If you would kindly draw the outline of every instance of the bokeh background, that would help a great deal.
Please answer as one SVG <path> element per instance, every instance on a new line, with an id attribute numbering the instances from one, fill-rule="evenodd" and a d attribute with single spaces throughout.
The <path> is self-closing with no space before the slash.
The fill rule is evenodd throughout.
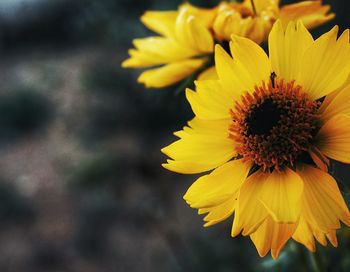
<path id="1" fill-rule="evenodd" d="M 230 239 L 231 219 L 210 228 L 203 228 L 201 218 L 181 198 L 195 177 L 176 174 L 164 170 L 160 165 L 166 159 L 159 150 L 174 140 L 172 132 L 180 128 L 193 116 L 182 92 L 177 92 L 178 86 L 160 90 L 147 90 L 136 82 L 139 71 L 120 68 L 133 38 L 147 36 L 151 34 L 138 20 L 146 9 L 160 10 L 176 8 L 181 2 L 173 0 L 0 0 L 0 272 L 40 272 L 63 271 L 67 272 L 180 271 L 302 271 L 303 264 L 310 262 L 306 250 L 297 248 L 294 244 L 289 244 L 277 263 L 268 258 L 260 259 L 249 238 Z M 319 251 L 328 271 L 350 271 L 350 230 L 346 227 L 340 234 L 339 249 L 326 248 Z M 330 29 L 333 24 L 339 24 L 342 30 L 350 26 L 350 10 L 348 0 L 328 1 L 337 16 L 332 22 L 314 31 L 315 35 Z M 350 167 L 336 165 L 336 176 L 349 184 Z M 190 3 L 206 6 L 214 6 L 218 1 L 203 0 Z"/>

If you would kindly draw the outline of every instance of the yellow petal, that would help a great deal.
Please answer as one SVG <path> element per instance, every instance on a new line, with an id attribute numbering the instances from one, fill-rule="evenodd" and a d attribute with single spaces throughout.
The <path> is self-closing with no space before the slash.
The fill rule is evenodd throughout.
<path id="1" fill-rule="evenodd" d="M 179 10 L 186 9 L 187 9 L 188 13 L 193 16 L 203 25 L 207 28 L 211 28 L 212 24 L 217 12 L 217 8 L 216 7 L 212 8 L 199 8 L 190 4 L 191 3 L 186 2 L 180 6 Z"/>
<path id="2" fill-rule="evenodd" d="M 310 250 L 310 251 L 315 252 L 316 248 L 315 247 L 315 242 L 313 233 L 309 225 L 302 216 L 299 221 L 298 225 L 292 237 L 294 240 L 302 244 Z"/>
<path id="3" fill-rule="evenodd" d="M 234 105 L 234 100 L 228 92 L 221 85 L 220 81 L 216 80 L 208 80 L 204 81 L 195 81 L 197 91 L 195 92 L 189 89 L 186 90 L 186 96 L 188 100 L 191 105 L 192 109 L 196 116 L 202 119 L 223 119 L 230 118 L 230 110 Z"/>
<path id="4" fill-rule="evenodd" d="M 174 36 L 175 26 L 175 22 L 178 15 L 178 11 L 148 11 L 144 13 L 144 14 L 141 18 L 142 23 L 155 32 L 156 32 L 164 36 L 169 37 Z"/>
<path id="5" fill-rule="evenodd" d="M 248 31 L 252 25 L 252 18 L 248 17 L 243 19 L 239 12 L 231 8 L 231 6 L 225 3 L 221 3 L 219 12 L 215 19 L 213 26 L 214 33 L 219 40 L 230 40 L 232 34 L 243 36 L 247 36 Z"/>
<path id="6" fill-rule="evenodd" d="M 177 17 L 175 29 L 176 33 L 176 38 L 182 45 L 187 46 L 199 52 L 206 53 L 213 52 L 214 46 L 214 41 L 212 36 L 209 30 L 205 26 L 200 23 L 198 19 L 189 13 L 188 8 L 182 8 L 179 13 L 179 16 Z"/>
<path id="7" fill-rule="evenodd" d="M 223 164 L 233 157 L 236 154 L 234 142 L 228 137 L 228 128 L 231 123 L 231 119 L 223 120 L 217 120 L 213 121 L 209 120 L 201 120 L 196 118 L 189 123 L 189 127 L 185 127 L 182 131 L 175 133 L 181 139 L 162 149 L 162 152 L 172 159 L 162 166 L 174 172 L 185 173 L 197 173 L 207 171 Z"/>
<path id="8" fill-rule="evenodd" d="M 237 73 L 236 68 L 232 59 L 227 53 L 218 43 L 215 47 L 215 65 L 218 76 L 221 83 L 224 88 L 228 91 L 233 90 L 233 96 L 235 100 L 239 100 L 241 96 L 244 92 L 248 90 L 244 83 L 240 79 Z"/>
<path id="9" fill-rule="evenodd" d="M 269 212 L 274 220 L 279 223 L 294 223 L 299 219 L 300 213 L 301 196 L 303 188 L 303 182 L 299 175 L 293 171 L 287 168 L 283 171 L 274 171 L 270 174 L 264 182 L 263 188 L 259 197 L 259 198 L 263 204 Z"/>
<path id="10" fill-rule="evenodd" d="M 337 248 L 338 244 L 336 233 L 336 230 L 330 230 L 330 232 L 326 234 L 326 235 L 328 239 L 335 248 L 336 246 Z"/>
<path id="11" fill-rule="evenodd" d="M 187 59 L 198 54 L 197 52 L 188 47 L 185 47 L 175 41 L 171 39 L 160 37 L 149 37 L 147 38 L 139 39 L 135 39 L 133 42 L 136 49 L 129 50 L 130 58 L 122 63 L 122 67 L 146 67 L 179 61 Z"/>
<path id="12" fill-rule="evenodd" d="M 336 234 L 336 230 L 332 229 L 326 232 L 321 231 L 318 227 L 313 226 L 306 222 L 303 215 L 299 221 L 298 226 L 292 238 L 296 241 L 302 244 L 310 250 L 310 251 L 315 252 L 316 249 L 315 244 L 315 238 L 321 245 L 326 246 L 327 244 L 327 238 L 335 248 L 338 244 Z"/>
<path id="13" fill-rule="evenodd" d="M 340 228 L 339 219 L 348 225 L 350 224 L 350 214 L 334 178 L 327 173 L 319 169 L 304 164 L 298 171 L 298 173 L 304 182 L 304 189 L 302 199 L 303 215 L 306 221 L 313 226 L 314 229 L 322 232 L 327 233 L 332 229 Z"/>
<path id="14" fill-rule="evenodd" d="M 238 35 L 233 35 L 230 44 L 230 50 L 233 57 L 233 61 L 235 66 L 235 72 L 239 74 L 242 81 L 249 82 L 248 89 L 250 92 L 255 85 L 259 85 L 262 81 L 266 81 L 269 79 L 271 71 L 270 62 L 268 57 L 262 48 L 254 42 L 247 38 L 236 36 Z"/>
<path id="15" fill-rule="evenodd" d="M 257 43 L 260 43 L 267 38 L 266 37 L 272 26 L 270 15 L 265 12 L 261 16 L 255 17 L 251 16 L 243 17 L 239 10 L 235 9 L 235 7 L 226 3 L 220 3 L 218 14 L 214 22 L 213 27 L 214 32 L 216 36 L 219 40 L 230 40 L 232 34 L 248 38 L 252 40 Z M 243 8 L 246 13 L 248 8 Z M 253 11 L 251 11 L 251 12 L 253 16 Z"/>
<path id="16" fill-rule="evenodd" d="M 297 82 L 301 85 L 311 98 L 315 100 L 331 93 L 344 84 L 348 77 L 350 70 L 350 58 L 348 57 L 350 53 L 349 36 L 349 30 L 344 31 L 342 35 L 337 40 L 338 28 L 337 26 L 330 31 L 323 35 L 312 43 L 312 45 L 308 47 L 303 56 L 300 72 L 300 77 L 297 78 Z"/>
<path id="17" fill-rule="evenodd" d="M 327 121 L 334 116 L 339 114 L 343 114 L 349 116 L 350 118 L 350 85 L 347 85 L 336 93 L 336 95 L 329 101 L 328 106 L 325 107 L 322 113 L 321 117 L 323 122 Z"/>
<path id="18" fill-rule="evenodd" d="M 185 194 L 184 198 L 189 205 L 193 208 L 201 208 L 217 206 L 224 203 L 235 195 L 241 186 L 244 180 L 246 179 L 250 166 L 249 164 L 245 164 L 240 160 L 233 160 L 219 167 L 209 174 L 201 177 L 194 182 Z"/>
<path id="19" fill-rule="evenodd" d="M 261 257 L 264 257 L 271 249 L 272 258 L 277 259 L 281 251 L 285 245 L 287 241 L 291 238 L 296 228 L 296 224 L 291 224 L 277 223 L 269 216 L 264 222 L 254 233 L 250 235 L 250 237 L 256 247 L 258 252 Z"/>
<path id="20" fill-rule="evenodd" d="M 319 113 L 322 114 L 329 105 L 338 94 L 345 88 L 349 85 L 350 85 L 350 73 L 347 79 L 341 87 L 340 87 L 336 90 L 327 95 L 323 101 L 319 109 Z M 324 117 L 323 119 L 322 117 L 322 121 L 325 121 Z"/>
<path id="21" fill-rule="evenodd" d="M 325 233 L 318 228 L 316 226 L 316 228 L 311 226 L 311 229 L 314 236 L 319 243 L 324 246 L 327 246 L 327 241 Z"/>
<path id="22" fill-rule="evenodd" d="M 231 216 L 235 208 L 237 200 L 238 194 L 239 193 L 236 193 L 227 200 L 221 204 L 219 205 L 203 209 L 205 213 L 208 213 L 204 219 L 206 222 L 203 227 L 208 227 L 218 223 L 225 220 L 226 219 L 230 216 Z"/>
<path id="23" fill-rule="evenodd" d="M 219 78 L 226 90 L 231 92 L 235 100 L 238 100 L 243 93 L 254 91 L 254 86 L 259 85 L 264 81 L 267 82 L 270 75 L 270 67 L 268 59 L 263 50 L 255 43 L 248 39 L 235 36 L 230 46 L 234 59 L 231 58 L 220 45 L 216 45 L 215 50 L 215 56 L 216 70 Z"/>
<path id="24" fill-rule="evenodd" d="M 231 237 L 237 236 L 241 231 L 243 235 L 250 235 L 261 225 L 268 215 L 268 213 L 261 202 L 258 198 L 261 193 L 263 189 L 263 184 L 269 174 L 266 174 L 261 171 L 258 171 L 253 174 L 249 176 L 240 189 L 238 201 L 231 233 Z"/>
<path id="25" fill-rule="evenodd" d="M 200 74 L 197 79 L 198 80 L 218 80 L 218 76 L 216 72 L 215 66 L 211 66 L 213 67 L 210 67 L 206 69 L 202 72 Z"/>
<path id="26" fill-rule="evenodd" d="M 331 6 L 327 5 L 322 5 L 322 1 L 303 1 L 301 2 L 282 6 L 280 10 L 280 18 L 282 22 L 285 26 L 291 21 L 301 20 L 305 26 L 309 29 L 313 28 L 325 23 L 334 18 L 335 14 L 333 13 L 328 13 Z"/>
<path id="27" fill-rule="evenodd" d="M 192 17 L 188 19 L 189 35 L 189 37 L 188 37 L 193 48 L 197 49 L 200 52 L 206 53 L 210 53 L 213 52 L 214 48 L 214 40 L 209 30 L 202 25 L 193 17 Z"/>
<path id="28" fill-rule="evenodd" d="M 316 145 L 319 150 L 326 156 L 333 159 L 346 163 L 350 163 L 350 117 L 343 115 L 336 115 L 325 123 L 321 128 L 316 137 Z"/>
<path id="29" fill-rule="evenodd" d="M 196 55 L 198 53 L 187 46 L 183 46 L 172 39 L 160 37 L 149 37 L 141 39 L 133 39 L 133 43 L 136 49 L 155 58 L 159 58 L 166 62 L 171 62 L 173 61 L 186 59 Z"/>
<path id="30" fill-rule="evenodd" d="M 139 76 L 138 81 L 139 83 L 143 83 L 147 87 L 161 88 L 164 87 L 169 86 L 187 77 L 193 73 L 201 67 L 206 61 L 206 59 L 191 59 L 189 60 L 181 61 L 168 64 L 159 68 L 155 68 L 144 72 Z"/>
<path id="31" fill-rule="evenodd" d="M 289 23 L 285 32 L 279 19 L 274 25 L 269 36 L 269 52 L 272 68 L 278 77 L 282 78 L 287 81 L 296 80 L 298 81 L 300 74 L 304 53 L 308 47 L 312 44 L 313 40 L 311 35 L 303 25 L 301 22 L 296 23 L 292 22 Z"/>
<path id="32" fill-rule="evenodd" d="M 158 57 L 156 60 L 153 55 L 148 53 L 141 50 L 133 49 L 129 49 L 128 52 L 130 56 L 129 58 L 123 61 L 121 66 L 124 68 L 142 68 L 147 67 L 164 64 L 168 61 L 166 58 L 162 58 Z"/>
<path id="33" fill-rule="evenodd" d="M 271 20 L 267 19 L 263 16 L 261 17 L 256 17 L 251 20 L 250 25 L 246 23 L 246 33 L 244 36 L 252 40 L 258 44 L 259 44 L 266 40 L 270 31 L 272 27 L 272 23 Z"/>

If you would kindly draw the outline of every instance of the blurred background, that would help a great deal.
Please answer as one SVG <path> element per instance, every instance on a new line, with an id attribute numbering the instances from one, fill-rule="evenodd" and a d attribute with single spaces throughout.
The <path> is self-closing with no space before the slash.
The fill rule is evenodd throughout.
<path id="1" fill-rule="evenodd" d="M 306 262 L 307 250 L 298 251 L 293 243 L 289 245 L 276 263 L 269 257 L 260 259 L 249 238 L 230 239 L 231 219 L 210 228 L 203 228 L 200 216 L 183 201 L 182 196 L 196 177 L 171 173 L 160 166 L 165 159 L 159 150 L 174 140 L 172 132 L 181 128 L 193 115 L 185 102 L 183 93 L 175 94 L 177 86 L 159 90 L 146 90 L 135 81 L 140 71 L 120 68 L 133 38 L 147 36 L 151 34 L 138 20 L 146 9 L 158 10 L 175 9 L 182 2 L 173 0 L 75 0 L 0 0 L 0 223 L 0 272 L 38 272 L 65 271 L 69 272 L 162 271 L 301 271 L 301 265 Z M 320 255 L 329 267 L 328 271 L 350 271 L 350 230 L 345 228 L 340 235 L 340 249 L 325 248 Z M 345 0 L 328 1 L 337 16 L 331 23 L 318 29 L 316 35 L 330 29 L 333 24 L 339 24 L 342 30 L 350 26 L 349 7 Z M 336 174 L 341 180 L 349 176 L 350 166 L 337 165 Z M 214 6 L 218 1 L 189 1 L 201 6 Z"/>

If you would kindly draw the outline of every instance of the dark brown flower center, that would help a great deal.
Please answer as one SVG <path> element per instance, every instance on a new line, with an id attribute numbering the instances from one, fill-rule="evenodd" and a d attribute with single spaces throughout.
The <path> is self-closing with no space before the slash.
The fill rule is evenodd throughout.
<path id="1" fill-rule="evenodd" d="M 246 118 L 247 128 L 248 126 L 247 135 L 264 135 L 269 134 L 272 128 L 276 126 L 281 119 L 283 113 L 281 108 L 279 108 L 277 103 L 271 98 L 267 98 L 259 105 L 253 107 L 249 114 Z"/>
<path id="2" fill-rule="evenodd" d="M 284 166 L 294 166 L 297 158 L 301 153 L 308 150 L 310 143 L 318 128 L 318 118 L 317 113 L 319 105 L 318 102 L 312 100 L 303 92 L 301 87 L 294 84 L 294 82 L 284 83 L 283 80 L 276 80 L 273 78 L 267 86 L 264 82 L 260 87 L 256 87 L 254 93 L 246 93 L 231 111 L 233 122 L 230 128 L 230 137 L 237 142 L 236 151 L 244 160 L 253 162 L 257 165 L 263 167 L 264 171 L 274 167 L 278 169 Z"/>

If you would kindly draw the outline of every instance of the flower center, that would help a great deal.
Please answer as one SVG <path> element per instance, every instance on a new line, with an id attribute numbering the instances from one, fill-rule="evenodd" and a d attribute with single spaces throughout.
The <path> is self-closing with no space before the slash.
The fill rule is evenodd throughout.
<path id="1" fill-rule="evenodd" d="M 271 98 L 267 98 L 263 103 L 252 108 L 250 114 L 246 117 L 246 121 L 248 129 L 248 135 L 264 135 L 270 132 L 272 128 L 276 126 L 281 118 L 282 114 L 282 110 L 278 106 Z"/>
<path id="2" fill-rule="evenodd" d="M 319 127 L 317 114 L 319 103 L 310 99 L 300 86 L 295 85 L 293 81 L 288 83 L 272 78 L 268 85 L 264 83 L 259 87 L 255 87 L 254 93 L 246 93 L 231 111 L 233 122 L 230 128 L 230 137 L 237 142 L 236 150 L 241 158 L 246 161 L 251 161 L 258 166 L 263 167 L 264 172 L 271 168 L 279 169 L 285 166 L 293 167 L 297 159 L 303 152 L 308 150 L 310 143 Z"/>

